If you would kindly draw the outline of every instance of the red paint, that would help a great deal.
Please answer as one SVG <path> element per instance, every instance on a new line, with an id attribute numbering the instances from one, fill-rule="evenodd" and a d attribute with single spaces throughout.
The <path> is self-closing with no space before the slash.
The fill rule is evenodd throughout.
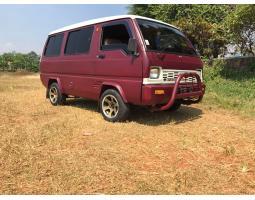
<path id="1" fill-rule="evenodd" d="M 64 50 L 67 37 L 69 31 L 64 31 L 64 38 L 62 43 L 60 56 L 52 57 L 46 57 L 42 55 L 40 66 L 40 72 L 41 80 L 45 87 L 48 87 L 49 79 L 55 79 L 61 87 L 62 92 L 68 95 L 72 95 L 78 97 L 82 97 L 97 100 L 100 98 L 101 91 L 104 86 L 110 86 L 116 88 L 126 103 L 138 105 L 151 105 L 164 104 L 168 102 L 172 95 L 176 93 L 174 89 L 174 84 L 147 85 L 143 85 L 143 78 L 149 78 L 149 66 L 160 66 L 164 69 L 171 69 L 190 70 L 201 69 L 203 66 L 201 59 L 197 56 L 188 56 L 165 53 L 159 53 L 145 50 L 141 34 L 135 20 L 130 18 L 125 18 L 125 20 L 128 24 L 134 37 L 137 39 L 139 56 L 138 57 L 126 54 L 121 50 L 111 50 L 106 51 L 100 50 L 101 30 L 102 25 L 109 23 L 109 22 L 100 23 L 95 25 L 89 53 L 77 55 L 64 55 Z M 155 89 L 165 89 L 165 95 L 155 95 L 154 93 Z M 104 55 L 104 59 L 98 59 L 97 55 L 102 54 Z M 203 96 L 204 92 L 201 92 L 199 96 Z M 177 98 L 182 98 L 181 93 Z M 117 22 L 119 20 L 113 20 Z"/>

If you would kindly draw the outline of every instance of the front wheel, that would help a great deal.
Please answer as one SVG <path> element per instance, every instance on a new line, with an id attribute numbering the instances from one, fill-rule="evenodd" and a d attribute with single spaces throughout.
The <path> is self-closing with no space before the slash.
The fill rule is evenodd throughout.
<path id="1" fill-rule="evenodd" d="M 100 110 L 105 120 L 112 122 L 121 121 L 122 121 L 126 120 L 129 114 L 129 106 L 123 101 L 121 96 L 120 95 L 117 91 L 112 89 L 107 89 L 109 90 L 104 91 L 100 98 Z"/>

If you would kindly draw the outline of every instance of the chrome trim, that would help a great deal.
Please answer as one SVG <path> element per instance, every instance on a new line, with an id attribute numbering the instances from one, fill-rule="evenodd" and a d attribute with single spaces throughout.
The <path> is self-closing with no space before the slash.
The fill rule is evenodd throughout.
<path id="1" fill-rule="evenodd" d="M 143 83 L 144 85 L 153 84 L 171 84 L 175 83 L 176 80 L 179 74 L 184 73 L 192 73 L 190 72 L 196 73 L 200 76 L 201 82 L 203 82 L 202 71 L 202 69 L 194 70 L 185 70 L 167 69 L 161 69 L 159 78 L 157 79 L 143 78 Z M 186 79 L 186 81 L 187 83 L 192 82 L 192 77 L 190 77 Z M 193 77 L 193 81 L 195 84 L 197 80 Z M 182 80 L 181 83 L 185 82 L 185 80 Z"/>

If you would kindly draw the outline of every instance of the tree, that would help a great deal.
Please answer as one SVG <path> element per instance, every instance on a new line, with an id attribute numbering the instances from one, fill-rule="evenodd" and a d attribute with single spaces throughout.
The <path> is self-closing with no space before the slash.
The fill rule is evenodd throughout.
<path id="1" fill-rule="evenodd" d="M 10 53 L 5 53 L 2 55 L 0 55 L 0 67 L 3 71 L 5 70 L 12 71 L 21 70 L 37 72 L 39 69 L 39 61 L 40 57 L 34 52 L 33 51 L 27 54 L 18 53 L 14 52 Z"/>
<path id="2" fill-rule="evenodd" d="M 150 5 L 142 4 L 136 4 L 129 7 L 129 13 L 143 16 L 155 18 L 163 21 L 171 23 L 182 18 L 191 19 L 201 18 L 208 22 L 213 23 L 221 23 L 225 18 L 230 13 L 235 9 L 235 5 L 225 5 L 195 4 L 181 4 L 183 5 L 175 4 L 154 4 Z"/>
<path id="3" fill-rule="evenodd" d="M 8 70 L 12 70 L 12 63 L 14 59 L 13 54 L 15 53 L 5 53 L 2 55 L 3 61 L 3 71 Z"/>
<path id="4" fill-rule="evenodd" d="M 0 55 L 0 69 L 3 70 L 4 70 L 4 62 L 3 57 L 4 56 Z"/>
<path id="5" fill-rule="evenodd" d="M 220 49 L 224 48 L 227 42 L 225 35 L 225 29 L 222 25 L 226 17 L 235 9 L 235 5 L 186 5 L 170 4 L 166 5 L 162 4 L 160 5 L 134 5 L 130 7 L 130 13 L 154 18 L 173 24 L 181 29 L 188 37 L 191 41 L 198 49 L 201 55 L 207 57 L 217 57 L 220 53 Z"/>
<path id="6" fill-rule="evenodd" d="M 25 64 L 24 55 L 20 53 L 15 53 L 17 54 L 13 55 L 14 56 L 13 63 L 12 63 L 14 71 L 16 71 L 18 69 L 23 69 L 25 68 Z"/>
<path id="7" fill-rule="evenodd" d="M 145 4 L 135 4 L 137 5 L 132 5 L 128 7 L 129 11 L 129 14 L 134 14 L 142 16 L 151 17 L 155 17 L 151 14 L 150 7 L 153 7 L 153 5 Z"/>
<path id="8" fill-rule="evenodd" d="M 37 72 L 39 69 L 39 61 L 40 57 L 34 52 L 32 51 L 25 56 L 27 57 L 25 57 L 30 71 L 32 71 Z"/>
<path id="9" fill-rule="evenodd" d="M 242 55 L 250 55 L 248 54 L 254 55 L 255 41 L 255 5 L 238 5 L 235 11 L 228 16 L 226 20 L 225 24 L 228 30 L 228 36 L 231 42 L 238 45 L 239 48 Z"/>

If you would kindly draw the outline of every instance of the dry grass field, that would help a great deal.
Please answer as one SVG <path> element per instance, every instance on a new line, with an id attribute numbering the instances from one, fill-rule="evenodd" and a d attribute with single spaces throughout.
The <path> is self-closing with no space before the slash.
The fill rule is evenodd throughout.
<path id="1" fill-rule="evenodd" d="M 141 108 L 133 110 L 129 121 L 125 123 L 110 123 L 105 121 L 97 110 L 96 103 L 88 100 L 69 100 L 66 106 L 53 107 L 45 97 L 45 90 L 40 81 L 38 75 L 22 75 L 2 73 L 0 79 L 0 194 L 7 194 L 255 194 L 255 120 L 251 117 L 239 115 L 230 111 L 219 109 L 202 104 L 187 107 L 183 106 L 178 112 L 169 112 L 151 113 Z"/>

